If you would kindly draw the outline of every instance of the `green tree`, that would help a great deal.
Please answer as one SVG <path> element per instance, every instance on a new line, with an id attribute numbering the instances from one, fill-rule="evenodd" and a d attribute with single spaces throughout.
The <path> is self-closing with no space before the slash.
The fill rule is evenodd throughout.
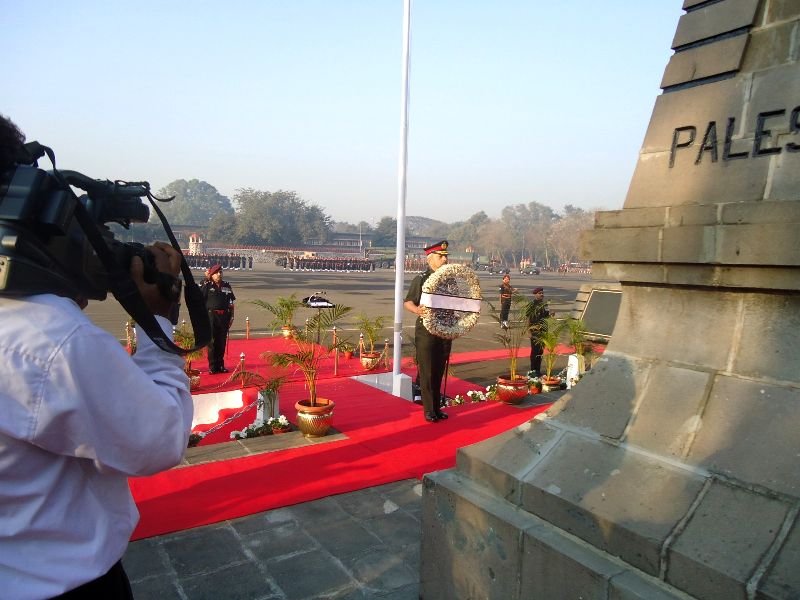
<path id="1" fill-rule="evenodd" d="M 392 247 L 396 245 L 397 239 L 397 223 L 396 219 L 387 216 L 382 218 L 375 228 L 373 236 L 373 245 L 379 247 Z"/>
<path id="2" fill-rule="evenodd" d="M 455 223 L 451 225 L 447 234 L 447 239 L 458 247 L 465 247 L 469 245 L 474 245 L 478 243 L 480 228 L 490 220 L 483 210 L 471 216 L 467 221 Z"/>
<path id="3" fill-rule="evenodd" d="M 186 225 L 205 226 L 216 216 L 220 214 L 233 214 L 233 210 L 230 200 L 218 192 L 215 187 L 204 181 L 193 179 L 188 181 L 181 179 L 172 182 L 157 192 L 156 197 L 162 198 L 174 196 L 172 202 L 158 203 L 171 225 Z M 155 215 L 151 214 L 151 222 L 158 219 Z"/>
<path id="4" fill-rule="evenodd" d="M 560 263 L 569 263 L 578 258 L 580 247 L 580 239 L 583 232 L 593 229 L 593 215 L 583 210 L 579 210 L 561 218 L 557 223 L 552 226 L 549 238 L 549 242 Z"/>
<path id="5" fill-rule="evenodd" d="M 313 239 L 324 243 L 328 238 L 332 222 L 322 209 L 315 205 L 310 205 L 293 191 L 279 190 L 273 193 L 246 188 L 238 190 L 234 198 L 239 206 L 236 229 L 236 241 L 241 243 L 279 246 L 296 244 L 300 242 L 307 242 Z"/>
<path id="6" fill-rule="evenodd" d="M 208 241 L 230 242 L 236 240 L 236 231 L 238 219 L 235 214 L 221 213 L 209 222 L 206 234 Z"/>

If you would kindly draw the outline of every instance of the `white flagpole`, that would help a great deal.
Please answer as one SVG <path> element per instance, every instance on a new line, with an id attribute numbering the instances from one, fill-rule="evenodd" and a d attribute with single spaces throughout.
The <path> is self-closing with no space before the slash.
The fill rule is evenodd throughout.
<path id="1" fill-rule="evenodd" d="M 406 191 L 408 152 L 407 144 L 408 138 L 409 88 L 411 21 L 411 0 L 404 0 L 402 71 L 401 134 L 398 171 L 397 236 L 395 266 L 395 302 L 393 348 L 393 376 L 392 393 L 396 396 L 401 396 L 402 324 L 403 320 L 404 279 L 406 196 Z"/>

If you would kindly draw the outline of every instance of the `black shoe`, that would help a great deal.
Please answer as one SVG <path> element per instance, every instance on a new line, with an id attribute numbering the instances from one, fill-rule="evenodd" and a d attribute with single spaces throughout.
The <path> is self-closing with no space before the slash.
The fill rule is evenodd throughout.
<path id="1" fill-rule="evenodd" d="M 426 412 L 425 415 L 425 420 L 429 422 L 436 422 L 440 419 L 439 418 L 436 413 L 432 412 Z"/>
<path id="2" fill-rule="evenodd" d="M 441 420 L 445 420 L 449 418 L 447 414 L 440 410 L 439 410 L 435 412 L 437 419 Z"/>
<path id="3" fill-rule="evenodd" d="M 227 373 L 230 371 L 227 368 L 223 367 L 218 370 L 219 373 Z"/>
<path id="4" fill-rule="evenodd" d="M 216 374 L 220 372 L 219 370 L 213 369 L 209 369 L 209 374 Z"/>

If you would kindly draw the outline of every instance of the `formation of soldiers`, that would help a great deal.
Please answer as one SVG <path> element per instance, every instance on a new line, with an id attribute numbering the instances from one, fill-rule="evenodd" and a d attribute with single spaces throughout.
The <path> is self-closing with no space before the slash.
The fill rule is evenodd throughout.
<path id="1" fill-rule="evenodd" d="M 404 272 L 422 272 L 426 271 L 427 267 L 426 256 L 417 256 L 415 257 L 407 257 L 404 262 Z"/>
<path id="2" fill-rule="evenodd" d="M 284 269 L 295 271 L 325 271 L 348 272 L 366 272 L 375 270 L 375 266 L 373 261 L 361 258 L 325 257 L 308 257 L 287 256 L 283 263 Z"/>
<path id="3" fill-rule="evenodd" d="M 185 257 L 190 268 L 205 270 L 214 265 L 219 264 L 223 270 L 238 270 L 253 269 L 253 256 L 237 255 L 196 254 L 192 255 L 186 255 Z"/>

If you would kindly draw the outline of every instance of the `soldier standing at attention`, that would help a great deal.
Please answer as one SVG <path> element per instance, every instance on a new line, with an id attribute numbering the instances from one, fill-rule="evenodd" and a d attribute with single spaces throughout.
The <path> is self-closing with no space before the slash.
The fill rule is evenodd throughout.
<path id="1" fill-rule="evenodd" d="M 212 336 L 208 349 L 209 373 L 228 373 L 224 365 L 224 357 L 228 334 L 234 319 L 234 310 L 235 296 L 229 283 L 222 279 L 222 268 L 220 264 L 215 264 L 206 271 L 206 280 L 200 285 L 201 291 L 205 300 L 211 324 Z"/>
<path id="2" fill-rule="evenodd" d="M 541 341 L 538 336 L 546 327 L 546 317 L 555 315 L 549 309 L 548 305 L 544 300 L 544 291 L 542 287 L 537 287 L 532 290 L 533 300 L 528 306 L 526 311 L 530 330 L 530 341 L 531 345 L 530 364 L 530 369 L 536 376 L 540 375 L 543 350 L 543 346 Z"/>
<path id="3" fill-rule="evenodd" d="M 506 329 L 508 328 L 508 317 L 511 305 L 513 294 L 517 288 L 513 288 L 510 283 L 510 274 L 507 273 L 503 275 L 501 287 L 499 289 L 501 309 L 500 317 L 501 323 L 501 328 Z"/>
<path id="4" fill-rule="evenodd" d="M 444 240 L 436 244 L 424 248 L 428 267 L 426 272 L 415 277 L 411 283 L 404 304 L 405 309 L 418 316 L 415 326 L 415 341 L 419 383 L 425 419 L 431 422 L 447 419 L 448 415 L 441 410 L 441 385 L 452 344 L 451 340 L 438 337 L 430 333 L 424 326 L 421 316 L 423 310 L 420 304 L 423 284 L 432 273 L 448 262 L 448 242 Z"/>

